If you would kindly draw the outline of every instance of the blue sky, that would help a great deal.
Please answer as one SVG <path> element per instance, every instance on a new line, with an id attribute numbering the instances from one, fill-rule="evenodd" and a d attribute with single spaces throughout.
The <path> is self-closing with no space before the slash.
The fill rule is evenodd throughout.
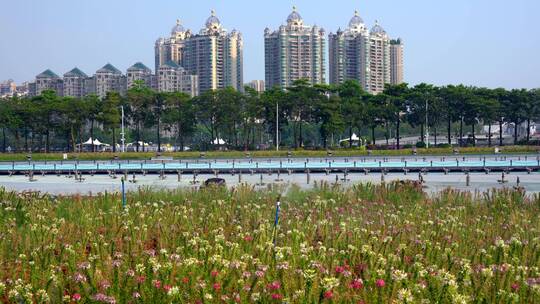
<path id="1" fill-rule="evenodd" d="M 123 71 L 139 60 L 151 68 L 154 64 L 153 44 L 158 37 L 168 35 L 177 18 L 181 19 L 186 27 L 198 33 L 213 8 L 226 29 L 239 29 L 244 35 L 244 78 L 246 82 L 253 79 L 264 79 L 264 58 L 263 31 L 265 27 L 276 28 L 284 22 L 294 4 L 307 24 L 316 24 L 326 29 L 327 33 L 345 27 L 356 9 L 370 28 L 377 19 L 392 37 L 401 37 L 405 42 L 405 80 L 412 84 L 427 82 L 439 85 L 460 83 L 487 87 L 526 88 L 540 87 L 540 20 L 537 16 L 540 11 L 540 0 L 366 0 L 360 1 L 338 0 L 331 1 L 309 0 L 290 1 L 286 0 L 233 0 L 221 1 L 201 0 L 195 1 L 173 0 L 1 0 L 0 12 L 0 80 L 11 78 L 18 82 L 32 79 L 48 67 L 60 75 L 76 66 L 91 75 L 108 61 Z"/>

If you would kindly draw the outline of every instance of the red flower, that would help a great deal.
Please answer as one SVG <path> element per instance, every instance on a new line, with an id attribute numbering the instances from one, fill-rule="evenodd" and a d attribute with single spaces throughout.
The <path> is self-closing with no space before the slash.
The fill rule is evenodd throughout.
<path id="1" fill-rule="evenodd" d="M 511 286 L 512 291 L 516 292 L 519 288 L 519 284 L 516 282 L 514 282 Z"/>
<path id="2" fill-rule="evenodd" d="M 328 290 L 326 291 L 325 291 L 323 296 L 325 300 L 326 299 L 332 299 L 333 297 L 333 292 L 332 290 Z"/>
<path id="3" fill-rule="evenodd" d="M 280 294 L 272 294 L 272 299 L 276 300 L 280 300 L 284 297 Z"/>
<path id="4" fill-rule="evenodd" d="M 79 301 L 81 299 L 81 295 L 78 293 L 76 293 L 72 295 L 72 299 L 75 301 Z"/>
<path id="5" fill-rule="evenodd" d="M 335 272 L 338 274 L 340 274 L 344 272 L 345 271 L 345 267 L 341 266 L 336 266 L 335 268 Z"/>
<path id="6" fill-rule="evenodd" d="M 188 277 L 184 277 L 183 279 L 182 277 L 182 282 L 185 284 L 189 283 L 189 278 Z"/>
<path id="7" fill-rule="evenodd" d="M 243 238 L 245 239 L 243 240 L 248 242 L 253 240 L 253 237 L 249 235 L 247 235 Z"/>
<path id="8" fill-rule="evenodd" d="M 216 292 L 217 291 L 221 290 L 221 285 L 219 283 L 215 283 L 213 284 L 213 288 Z"/>
<path id="9" fill-rule="evenodd" d="M 350 288 L 355 289 L 361 289 L 363 286 L 363 281 L 360 279 L 356 279 L 354 280 L 349 284 Z"/>
<path id="10" fill-rule="evenodd" d="M 267 285 L 267 288 L 270 290 L 278 290 L 280 287 L 280 283 L 277 281 L 275 281 Z"/>
<path id="11" fill-rule="evenodd" d="M 385 281 L 382 279 L 377 279 L 376 282 L 376 286 L 381 288 L 385 286 Z"/>
<path id="12" fill-rule="evenodd" d="M 143 283 L 145 280 L 145 276 L 138 276 L 136 279 L 137 282 L 139 283 Z"/>
<path id="13" fill-rule="evenodd" d="M 171 285 L 164 285 L 164 289 L 167 293 L 172 287 Z"/>
<path id="14" fill-rule="evenodd" d="M 211 276 L 213 277 L 217 277 L 219 273 L 218 271 L 214 270 L 211 272 Z"/>

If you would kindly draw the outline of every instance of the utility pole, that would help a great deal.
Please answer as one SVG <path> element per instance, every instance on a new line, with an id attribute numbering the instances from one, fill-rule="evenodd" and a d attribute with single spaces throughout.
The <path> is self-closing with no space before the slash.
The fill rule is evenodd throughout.
<path id="1" fill-rule="evenodd" d="M 122 153 L 125 152 L 125 137 L 124 114 L 124 108 L 125 107 L 121 106 L 121 135 L 122 149 Z"/>

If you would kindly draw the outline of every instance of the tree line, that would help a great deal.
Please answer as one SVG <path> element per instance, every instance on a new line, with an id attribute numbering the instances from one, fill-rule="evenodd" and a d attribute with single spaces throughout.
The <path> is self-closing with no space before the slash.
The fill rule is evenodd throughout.
<path id="1" fill-rule="evenodd" d="M 119 141 L 122 107 L 124 111 L 128 140 L 134 140 L 137 152 L 146 148 L 138 143 L 152 138 L 161 151 L 163 136 L 182 150 L 188 145 L 202 149 L 214 149 L 213 139 L 223 139 L 231 149 L 252 149 L 262 142 L 276 142 L 276 124 L 279 129 L 280 141 L 290 147 L 297 148 L 316 141 L 320 147 L 327 147 L 334 136 L 352 137 L 353 132 L 363 132 L 374 146 L 376 138 L 376 130 L 381 130 L 388 142 L 390 131 L 395 134 L 397 150 L 401 148 L 400 137 L 404 124 L 420 132 L 420 145 L 425 139 L 425 133 L 428 126 L 434 136 L 435 144 L 442 143 L 452 144 L 452 134 L 457 134 L 460 144 L 464 143 L 464 136 L 468 133 L 475 145 L 478 125 L 488 125 L 488 145 L 503 144 L 502 125 L 507 122 L 517 126 L 526 122 L 527 132 L 523 139 L 518 136 L 518 127 L 514 128 L 513 141 L 529 144 L 531 139 L 530 126 L 534 119 L 540 116 L 540 89 L 494 89 L 454 85 L 440 87 L 424 83 L 413 86 L 407 84 L 387 85 L 383 93 L 374 95 L 364 92 L 358 82 L 350 80 L 338 85 L 311 85 L 307 80 L 299 80 L 285 90 L 276 87 L 261 94 L 248 87 L 243 93 L 230 88 L 208 91 L 193 98 L 182 92 L 167 93 L 155 92 L 138 81 L 124 96 L 110 91 L 102 100 L 94 94 L 79 98 L 57 96 L 54 91 L 45 91 L 40 96 L 4 98 L 0 100 L 0 127 L 2 131 L 2 152 L 9 146 L 18 151 L 52 151 L 51 142 L 55 142 L 55 150 L 76 151 L 87 136 L 95 139 L 95 131 L 109 139 L 115 152 Z M 499 125 L 499 134 L 492 134 L 492 125 Z"/>

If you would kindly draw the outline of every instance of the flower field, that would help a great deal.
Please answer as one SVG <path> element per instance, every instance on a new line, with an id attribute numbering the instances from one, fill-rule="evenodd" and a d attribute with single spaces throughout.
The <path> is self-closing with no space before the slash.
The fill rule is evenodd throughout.
<path id="1" fill-rule="evenodd" d="M 395 184 L 381 186 L 366 184 L 343 190 L 325 184 L 307 192 L 292 188 L 282 197 L 278 227 L 274 228 L 278 190 L 255 191 L 251 188 L 162 191 L 141 190 L 128 195 L 127 207 L 123 209 L 119 195 L 104 194 L 96 197 L 50 197 L 37 194 L 18 194 L 0 190 L 0 302 L 19 303 L 540 303 L 540 197 L 526 197 L 520 192 L 508 190 L 477 194 L 465 194 L 449 190 L 430 197 L 411 186 Z"/>

